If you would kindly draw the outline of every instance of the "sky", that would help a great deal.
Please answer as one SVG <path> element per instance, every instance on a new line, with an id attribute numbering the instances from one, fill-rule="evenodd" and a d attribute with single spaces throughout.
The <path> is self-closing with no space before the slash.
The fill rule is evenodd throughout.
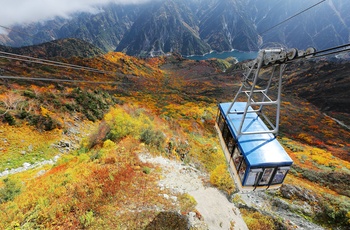
<path id="1" fill-rule="evenodd" d="M 57 16 L 67 18 L 74 13 L 79 12 L 85 12 L 96 13 L 100 11 L 100 7 L 101 5 L 113 2 L 115 3 L 126 4 L 143 3 L 152 0 L 0 0 L 0 26 L 9 27 L 13 26 L 17 24 L 27 24 L 35 22 L 42 22 L 46 20 L 52 19 Z M 5 32 L 0 30 L 0 34 Z"/>

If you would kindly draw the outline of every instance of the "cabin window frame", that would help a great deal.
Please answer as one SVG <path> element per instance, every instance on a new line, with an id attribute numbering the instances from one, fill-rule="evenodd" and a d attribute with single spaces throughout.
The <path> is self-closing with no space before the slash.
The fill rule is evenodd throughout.
<path id="1" fill-rule="evenodd" d="M 249 172 L 245 181 L 245 186 L 257 186 L 262 173 L 264 171 L 263 168 L 251 168 L 249 171 Z M 252 183 L 252 180 L 250 180 L 251 175 L 252 175 L 255 174 L 255 177 L 252 185 L 251 181 Z"/>
<path id="2" fill-rule="evenodd" d="M 230 155 L 232 155 L 232 154 L 235 149 L 236 142 L 233 135 L 232 134 L 228 126 L 227 129 L 228 127 L 228 132 L 226 134 L 223 138 L 227 148 Z M 227 124 L 225 125 L 227 126 Z"/>
<path id="3" fill-rule="evenodd" d="M 217 124 L 222 134 L 222 132 L 224 127 L 226 123 L 226 121 L 220 110 L 219 109 L 218 113 L 216 121 L 217 121 Z"/>
<path id="4" fill-rule="evenodd" d="M 244 160 L 244 158 L 241 152 L 237 146 L 236 145 L 231 155 L 231 158 L 235 167 L 236 171 L 238 172 L 239 170 L 243 160 Z"/>
<path id="5" fill-rule="evenodd" d="M 272 178 L 274 177 L 276 169 L 276 167 L 265 167 L 267 168 L 263 168 L 263 171 L 260 176 L 256 185 L 259 186 L 267 186 L 271 185 Z M 268 170 L 271 170 L 267 176 L 265 175 Z"/>
<path id="6" fill-rule="evenodd" d="M 273 176 L 271 180 L 271 184 L 274 185 L 279 184 L 283 184 L 284 181 L 290 169 L 290 166 L 280 166 L 278 167 L 277 167 Z M 285 171 L 284 175 L 283 176 L 280 180 L 280 182 L 276 181 L 274 181 L 279 174 L 278 175 L 279 171 L 279 170 L 283 171 L 281 170 Z"/>
<path id="7" fill-rule="evenodd" d="M 247 168 L 247 164 L 244 158 L 243 159 L 239 167 L 239 170 L 236 172 L 238 172 L 238 176 L 241 181 L 242 185 L 243 184 L 245 177 L 246 172 L 248 167 Z"/>

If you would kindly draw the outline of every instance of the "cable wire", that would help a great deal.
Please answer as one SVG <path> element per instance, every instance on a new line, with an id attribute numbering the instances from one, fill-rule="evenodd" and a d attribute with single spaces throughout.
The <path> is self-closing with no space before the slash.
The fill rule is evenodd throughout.
<path id="1" fill-rule="evenodd" d="M 288 21 L 305 12 L 322 3 L 326 1 L 327 0 L 323 0 L 309 7 L 294 15 L 286 19 L 279 23 L 277 23 L 277 24 L 262 32 L 261 35 L 262 35 L 271 30 Z"/>
<path id="2" fill-rule="evenodd" d="M 77 65 L 61 62 L 53 61 L 45 59 L 36 58 L 28 56 L 23 55 L 19 55 L 11 53 L 0 51 L 0 53 L 8 55 L 16 56 L 14 57 L 1 55 L 0 58 L 4 58 L 14 60 L 29 62 L 41 64 L 54 66 L 59 67 L 69 68 L 78 70 L 82 70 L 92 72 L 104 74 L 113 74 L 116 72 L 110 71 L 106 71 L 84 66 Z M 17 57 L 23 57 L 28 59 L 19 58 Z"/>
<path id="3" fill-rule="evenodd" d="M 91 72 L 100 73 L 102 74 L 107 73 L 111 73 L 109 72 L 102 71 L 94 70 L 96 71 L 90 70 L 89 70 L 82 68 L 69 66 L 57 64 L 47 63 L 41 61 L 29 60 L 14 57 L 4 56 L 0 55 L 0 58 L 4 58 L 12 60 L 23 61 L 27 62 L 40 64 L 53 66 L 57 67 L 68 68 L 78 70 L 83 70 Z"/>
<path id="4" fill-rule="evenodd" d="M 42 81 L 61 82 L 80 83 L 99 84 L 110 84 L 114 85 L 123 84 L 130 84 L 132 83 L 114 82 L 101 82 L 95 81 L 79 80 L 63 79 L 55 78 L 51 78 L 33 77 L 15 76 L 0 76 L 0 79 L 8 79 L 23 80 L 27 80 Z"/>
<path id="5" fill-rule="evenodd" d="M 350 48 L 346 49 L 340 51 L 336 51 L 320 55 L 316 55 L 314 56 L 315 58 L 320 57 L 331 55 L 341 53 L 350 51 Z"/>
<path id="6" fill-rule="evenodd" d="M 11 55 L 17 57 L 22 57 L 35 60 L 39 60 L 43 62 L 53 63 L 55 64 L 64 65 L 68 67 L 71 66 L 71 67 L 75 67 L 83 69 L 96 71 L 96 70 L 100 72 L 101 70 L 96 69 L 94 68 L 88 67 L 72 64 L 61 62 L 49 60 L 47 59 L 37 58 L 29 56 L 17 54 L 1 51 L 0 52 L 2 54 Z"/>

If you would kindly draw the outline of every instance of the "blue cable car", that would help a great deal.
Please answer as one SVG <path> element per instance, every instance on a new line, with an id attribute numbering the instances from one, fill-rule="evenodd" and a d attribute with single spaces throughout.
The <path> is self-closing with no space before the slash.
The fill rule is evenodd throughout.
<path id="1" fill-rule="evenodd" d="M 262 189 L 277 188 L 281 186 L 293 162 L 287 153 L 274 136 L 278 134 L 281 99 L 282 76 L 287 62 L 297 57 L 299 52 L 296 49 L 286 50 L 283 48 L 264 49 L 258 53 L 258 57 L 254 60 L 243 64 L 243 68 L 247 71 L 243 75 L 242 83 L 232 102 L 219 103 L 218 113 L 216 121 L 216 128 L 218 132 L 221 145 L 228 163 L 228 167 L 237 187 L 241 191 L 253 191 L 257 189 Z M 313 49 L 306 52 L 300 52 L 302 54 L 311 54 L 316 51 Z M 259 74 L 262 68 L 264 68 L 263 74 Z M 271 72 L 269 76 L 266 75 Z"/>
<path id="2" fill-rule="evenodd" d="M 217 128 L 219 132 L 219 138 L 232 175 L 235 179 L 236 185 L 240 191 L 249 191 L 259 189 L 277 188 L 281 186 L 293 162 L 289 156 L 277 140 L 273 134 L 269 133 L 253 134 L 243 135 L 239 138 L 234 126 L 238 126 L 241 121 L 243 114 L 234 114 L 230 113 L 226 114 L 227 109 L 231 106 L 231 102 L 219 104 L 219 110 L 217 118 Z M 265 124 L 254 111 L 246 116 L 246 121 L 241 129 L 244 131 L 268 130 Z M 232 106 L 231 110 L 243 110 L 246 105 L 246 102 L 237 102 Z"/>

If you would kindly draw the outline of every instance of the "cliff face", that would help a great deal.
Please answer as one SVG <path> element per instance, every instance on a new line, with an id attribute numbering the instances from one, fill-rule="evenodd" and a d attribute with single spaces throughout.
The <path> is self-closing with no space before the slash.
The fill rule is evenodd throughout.
<path id="1" fill-rule="evenodd" d="M 135 22 L 129 32 L 125 36 L 117 47 L 117 51 L 123 51 L 129 54 L 134 55 L 140 54 L 143 55 L 155 55 L 173 51 L 184 54 L 208 53 L 211 49 L 210 46 L 200 38 L 198 24 L 199 20 L 193 12 L 190 6 L 184 1 L 168 1 L 157 3 L 145 9 Z"/>

